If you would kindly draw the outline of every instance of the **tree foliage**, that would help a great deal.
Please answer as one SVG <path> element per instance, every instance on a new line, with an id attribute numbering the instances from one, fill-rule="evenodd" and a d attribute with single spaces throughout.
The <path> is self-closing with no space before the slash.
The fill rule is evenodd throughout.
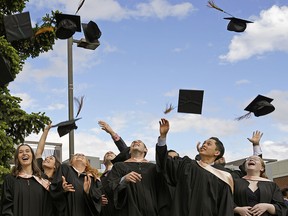
<path id="1" fill-rule="evenodd" d="M 56 39 L 54 28 L 55 24 L 55 12 L 53 11 L 44 15 L 41 24 L 36 24 L 33 28 L 33 35 L 31 38 L 9 42 L 6 40 L 5 29 L 3 20 L 4 16 L 22 12 L 26 5 L 27 0 L 0 0 L 0 55 L 6 59 L 9 63 L 10 72 L 14 79 L 17 79 L 17 74 L 21 73 L 24 63 L 27 58 L 33 58 L 37 57 L 42 53 L 52 50 Z M 3 176 L 10 171 L 10 165 L 15 149 L 15 145 L 23 143 L 26 137 L 33 133 L 39 133 L 50 121 L 49 117 L 40 112 L 34 113 L 28 113 L 21 109 L 20 103 L 23 99 L 11 95 L 9 89 L 9 84 L 0 87 L 0 183 L 2 182 Z"/>

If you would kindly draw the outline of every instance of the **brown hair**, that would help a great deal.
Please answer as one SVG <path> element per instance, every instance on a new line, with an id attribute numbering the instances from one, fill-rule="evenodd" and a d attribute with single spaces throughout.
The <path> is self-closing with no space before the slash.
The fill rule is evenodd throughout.
<path id="1" fill-rule="evenodd" d="M 20 172 L 22 169 L 22 167 L 20 163 L 18 158 L 19 152 L 20 147 L 24 146 L 28 146 L 32 154 L 32 162 L 31 166 L 32 166 L 33 175 L 37 176 L 37 177 L 41 178 L 41 171 L 37 164 L 35 155 L 33 149 L 27 144 L 20 144 L 17 148 L 14 155 L 14 164 L 15 164 L 13 168 L 12 167 L 12 172 L 11 172 L 13 176 L 18 176 Z"/>
<path id="2" fill-rule="evenodd" d="M 265 178 L 267 178 L 268 180 L 268 178 L 265 172 L 266 168 L 265 170 L 266 166 L 264 160 L 260 157 L 259 157 L 261 162 L 262 168 L 263 166 L 263 171 L 260 171 L 260 177 Z"/>
<path id="3" fill-rule="evenodd" d="M 85 171 L 87 174 L 91 174 L 93 177 L 95 182 L 96 181 L 98 180 L 96 179 L 100 177 L 98 169 L 94 168 L 91 166 L 89 161 L 85 155 L 86 164 Z M 70 160 L 70 164 L 72 167 L 72 164 L 73 156 Z"/>

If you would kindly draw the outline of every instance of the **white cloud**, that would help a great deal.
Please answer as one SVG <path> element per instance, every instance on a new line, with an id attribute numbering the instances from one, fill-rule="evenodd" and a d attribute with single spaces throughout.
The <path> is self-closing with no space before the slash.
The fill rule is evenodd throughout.
<path id="1" fill-rule="evenodd" d="M 263 158 L 265 158 L 281 160 L 287 159 L 288 145 L 288 143 L 286 142 L 282 142 L 266 141 L 262 143 L 261 146 L 263 153 Z"/>
<path id="2" fill-rule="evenodd" d="M 124 19 L 137 18 L 156 17 L 162 19 L 169 17 L 175 17 L 182 18 L 187 16 L 196 9 L 193 6 L 190 2 L 185 2 L 172 5 L 168 0 L 151 0 L 147 3 L 140 2 L 135 5 L 130 4 L 128 5 L 121 5 L 122 1 L 110 0 L 100 0 L 88 1 L 86 0 L 78 13 L 83 19 L 89 19 L 119 21 Z M 75 13 L 78 7 L 79 1 L 67 1 L 63 0 L 57 1 L 37 0 L 31 0 L 28 5 L 38 10 L 45 8 L 51 10 L 59 10 L 65 13 Z"/>
<path id="3" fill-rule="evenodd" d="M 47 110 L 61 110 L 65 108 L 66 107 L 65 104 L 55 103 L 50 105 L 47 107 Z"/>
<path id="4" fill-rule="evenodd" d="M 229 46 L 229 50 L 227 54 L 220 56 L 220 59 L 226 61 L 231 62 L 235 62 L 241 60 L 247 59 L 253 56 L 257 56 L 262 55 L 267 52 L 280 51 L 288 52 L 288 30 L 287 26 L 288 14 L 288 7 L 284 6 L 280 7 L 275 5 L 270 8 L 271 9 L 261 11 L 260 17 L 255 19 L 254 23 L 248 24 L 246 31 L 235 36 L 234 36 Z"/>
<path id="5" fill-rule="evenodd" d="M 21 108 L 24 109 L 35 107 L 35 101 L 32 97 L 31 99 L 31 96 L 26 93 L 15 93 L 12 95 L 20 98 L 23 100 L 20 103 Z"/>
<path id="6" fill-rule="evenodd" d="M 284 129 L 288 127 L 288 109 L 287 111 L 288 103 L 288 91 L 275 90 L 268 92 L 268 96 L 275 100 L 270 103 L 274 105 L 275 109 L 275 110 L 272 114 L 271 112 L 271 117 L 274 118 L 275 121 L 278 122 L 278 126 L 280 130 L 286 130 Z"/>

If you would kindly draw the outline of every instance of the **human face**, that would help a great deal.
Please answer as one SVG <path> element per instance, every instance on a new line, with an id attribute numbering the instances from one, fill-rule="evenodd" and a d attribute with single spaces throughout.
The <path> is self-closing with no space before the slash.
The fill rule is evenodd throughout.
<path id="1" fill-rule="evenodd" d="M 262 163 L 262 159 L 258 156 L 251 156 L 247 158 L 245 163 L 245 167 L 246 171 L 251 170 L 257 171 L 261 172 L 259 171 L 264 171 L 264 169 Z"/>
<path id="2" fill-rule="evenodd" d="M 55 166 L 56 161 L 55 157 L 51 155 L 51 156 L 46 157 L 44 161 L 42 162 L 42 166 L 45 168 L 53 169 L 57 168 Z"/>
<path id="3" fill-rule="evenodd" d="M 19 147 L 18 156 L 18 160 L 22 167 L 23 166 L 28 166 L 32 164 L 33 156 L 33 155 L 30 148 L 28 147 L 30 146 L 24 145 Z"/>
<path id="4" fill-rule="evenodd" d="M 141 152 L 145 152 L 143 153 L 147 152 L 147 149 L 144 143 L 140 140 L 136 140 L 132 142 L 130 146 L 130 151 L 137 150 Z"/>
<path id="5" fill-rule="evenodd" d="M 110 151 L 108 151 L 104 156 L 104 162 L 113 160 L 116 156 L 114 152 Z"/>
<path id="6" fill-rule="evenodd" d="M 72 164 L 74 164 L 76 162 L 83 162 L 85 165 L 86 167 L 87 163 L 87 160 L 85 155 L 81 153 L 77 153 L 73 155 L 72 160 Z"/>
<path id="7" fill-rule="evenodd" d="M 209 139 L 205 141 L 204 141 L 202 145 L 199 150 L 199 153 L 201 157 L 205 156 L 210 157 L 216 157 L 221 153 L 217 150 L 216 141 L 213 139 Z"/>

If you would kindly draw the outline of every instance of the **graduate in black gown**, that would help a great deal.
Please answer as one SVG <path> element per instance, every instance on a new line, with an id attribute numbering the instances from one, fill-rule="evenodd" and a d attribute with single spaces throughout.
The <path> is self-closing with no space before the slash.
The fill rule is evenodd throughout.
<path id="1" fill-rule="evenodd" d="M 108 202 L 107 204 L 102 206 L 102 208 L 101 215 L 106 216 L 117 216 L 117 210 L 114 205 L 113 191 L 111 190 L 107 181 L 107 177 L 113 166 L 113 162 L 111 162 L 115 159 L 116 155 L 113 151 L 109 151 L 107 152 L 106 152 L 103 159 L 103 163 L 105 167 L 105 169 L 103 173 L 100 178 L 103 186 L 103 190 L 105 197 L 106 199 L 107 197 Z M 103 130 L 109 134 L 113 140 L 119 151 L 122 152 L 126 149 L 126 152 L 128 152 L 127 146 L 123 139 L 113 130 L 109 124 L 104 121 L 99 120 L 98 123 L 102 130 Z M 131 156 L 127 155 L 127 159 Z M 126 159 L 122 160 L 125 161 Z"/>
<path id="2" fill-rule="evenodd" d="M 131 143 L 130 149 L 130 158 L 124 162 L 118 162 L 114 164 L 112 169 L 108 175 L 108 181 L 110 186 L 114 193 L 114 205 L 119 211 L 118 216 L 158 216 L 157 201 L 157 182 L 160 180 L 157 177 L 156 165 L 147 161 L 145 158 L 147 151 L 145 144 L 140 140 L 136 140 Z"/>
<path id="3" fill-rule="evenodd" d="M 282 194 L 279 188 L 276 183 L 268 179 L 265 174 L 265 164 L 261 157 L 253 155 L 253 156 L 248 157 L 245 163 L 245 170 L 247 174 L 241 178 L 235 179 L 234 189 L 234 198 L 235 206 L 234 211 L 235 215 L 239 215 L 268 216 L 273 215 L 282 216 L 286 216 L 287 208 L 284 201 Z"/>
<path id="4" fill-rule="evenodd" d="M 233 180 L 231 174 L 225 171 L 222 166 L 218 166 L 217 169 L 210 165 L 216 160 L 224 155 L 224 146 L 218 138 L 212 137 L 205 141 L 200 149 L 199 153 L 201 157 L 200 161 L 193 160 L 186 156 L 182 158 L 174 158 L 173 160 L 167 156 L 166 136 L 169 130 L 169 121 L 165 119 L 160 119 L 160 136 L 156 148 L 156 158 L 157 164 L 169 183 L 175 186 L 175 193 L 172 203 L 170 216 L 229 216 L 233 215 Z"/>
<path id="5" fill-rule="evenodd" d="M 56 201 L 57 205 L 56 206 L 58 211 L 64 216 L 96 216 L 100 215 L 101 210 L 102 192 L 102 186 L 96 169 L 91 168 L 88 159 L 82 154 L 75 154 L 71 159 L 69 164 L 62 164 L 56 172 L 55 176 L 50 186 L 50 191 L 52 198 Z"/>
<path id="6" fill-rule="evenodd" d="M 53 212 L 49 209 L 50 205 L 49 201 L 47 201 L 47 197 L 49 197 L 49 182 L 41 177 L 41 171 L 37 165 L 34 153 L 32 149 L 29 145 L 25 144 L 20 144 L 16 150 L 14 158 L 14 163 L 15 165 L 12 170 L 12 173 L 7 175 L 4 180 L 2 191 L 1 208 L 1 215 L 6 216 L 51 216 Z"/>
<path id="7" fill-rule="evenodd" d="M 56 171 L 59 166 L 60 168 L 61 163 L 55 155 L 51 155 L 47 156 L 43 161 L 43 158 L 42 158 L 45 146 L 45 144 L 49 131 L 52 126 L 53 125 L 49 124 L 44 129 L 39 141 L 35 152 L 35 156 L 37 161 L 37 163 L 43 174 L 42 175 L 51 182 Z"/>

